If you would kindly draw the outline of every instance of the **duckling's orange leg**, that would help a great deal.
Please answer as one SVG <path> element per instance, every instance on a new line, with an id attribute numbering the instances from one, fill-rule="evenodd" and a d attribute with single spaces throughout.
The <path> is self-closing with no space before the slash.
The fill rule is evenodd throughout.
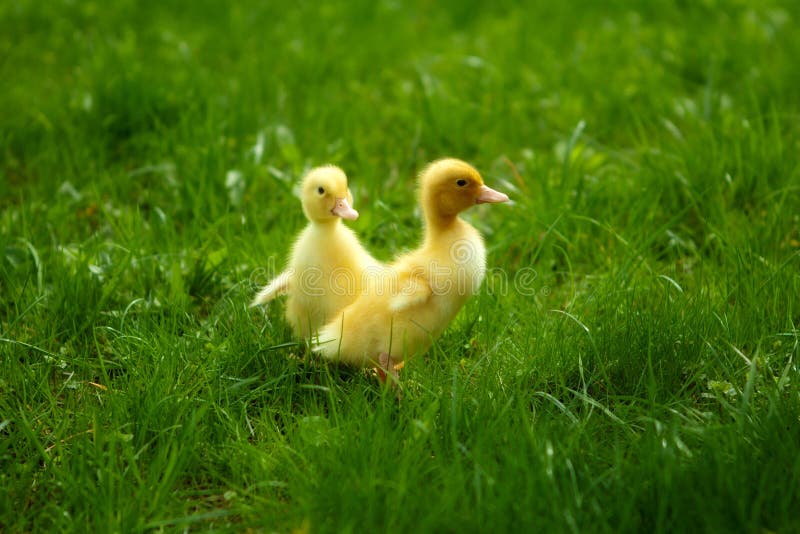
<path id="1" fill-rule="evenodd" d="M 380 352 L 378 360 L 379 366 L 377 370 L 379 378 L 383 384 L 386 382 L 387 378 L 391 377 L 392 387 L 399 383 L 398 369 L 397 364 L 390 354 L 384 352 Z"/>

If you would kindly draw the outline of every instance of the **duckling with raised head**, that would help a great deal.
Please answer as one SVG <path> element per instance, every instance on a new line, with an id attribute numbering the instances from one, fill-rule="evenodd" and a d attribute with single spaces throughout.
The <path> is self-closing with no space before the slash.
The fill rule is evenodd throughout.
<path id="1" fill-rule="evenodd" d="M 381 275 L 365 286 L 362 294 L 319 330 L 319 342 L 313 349 L 327 359 L 356 366 L 375 367 L 396 379 L 396 371 L 405 358 L 425 351 L 453 319 L 469 297 L 478 291 L 486 271 L 486 253 L 483 239 L 475 228 L 458 216 L 461 212 L 476 204 L 506 202 L 508 196 L 486 186 L 477 170 L 459 159 L 442 159 L 431 164 L 420 174 L 420 199 L 425 221 L 424 240 L 418 249 L 401 256 L 381 271 L 373 271 Z"/>
<path id="2" fill-rule="evenodd" d="M 285 312 L 286 319 L 297 336 L 311 338 L 343 308 L 354 301 L 359 293 L 363 270 L 378 264 L 362 246 L 354 232 L 341 223 L 341 219 L 355 220 L 359 213 L 352 208 L 352 198 L 345 173 L 338 167 L 330 165 L 312 169 L 305 176 L 301 185 L 302 208 L 309 222 L 294 241 L 286 269 L 261 290 L 252 301 L 251 306 L 264 304 L 281 295 L 288 295 Z"/>

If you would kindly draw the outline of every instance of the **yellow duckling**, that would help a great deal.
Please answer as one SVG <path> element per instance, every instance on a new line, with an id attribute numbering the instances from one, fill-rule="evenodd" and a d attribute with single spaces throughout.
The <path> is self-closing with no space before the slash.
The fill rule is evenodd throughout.
<path id="1" fill-rule="evenodd" d="M 285 313 L 286 319 L 297 336 L 304 337 L 313 337 L 320 327 L 335 317 L 336 313 L 355 300 L 359 292 L 362 271 L 377 263 L 362 246 L 353 231 L 341 224 L 340 219 L 356 220 L 358 212 L 351 207 L 352 199 L 345 173 L 337 166 L 324 166 L 310 170 L 303 179 L 301 191 L 302 208 L 309 222 L 294 242 L 287 268 L 256 295 L 250 306 L 264 304 L 283 294 L 288 295 Z"/>
<path id="2" fill-rule="evenodd" d="M 509 197 L 486 186 L 478 172 L 471 165 L 456 159 L 443 159 L 430 164 L 420 175 L 420 196 L 425 222 L 424 242 L 417 250 L 403 255 L 377 273 L 379 277 L 364 286 L 365 293 L 344 309 L 330 322 L 320 329 L 319 342 L 313 349 L 327 359 L 357 366 L 376 366 L 396 379 L 396 370 L 406 357 L 426 350 L 452 320 L 468 298 L 477 292 L 485 274 L 486 253 L 482 237 L 476 229 L 459 217 L 459 213 L 476 204 L 505 202 Z"/>

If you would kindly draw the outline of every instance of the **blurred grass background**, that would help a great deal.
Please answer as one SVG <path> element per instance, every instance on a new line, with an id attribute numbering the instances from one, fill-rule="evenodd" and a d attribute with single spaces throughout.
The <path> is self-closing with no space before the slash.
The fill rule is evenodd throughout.
<path id="1" fill-rule="evenodd" d="M 17 0 L 0 4 L 0 528 L 7 531 L 93 530 L 462 531 L 478 530 L 791 532 L 800 529 L 800 379 L 797 368 L 800 279 L 799 114 L 800 5 L 793 1 L 413 2 L 83 2 Z M 421 231 L 413 180 L 425 162 L 444 155 L 466 159 L 478 167 L 488 184 L 511 195 L 514 205 L 476 208 L 466 215 L 486 236 L 492 276 L 427 356 L 410 361 L 402 374 L 407 395 L 399 405 L 368 376 L 299 359 L 277 303 L 264 312 L 245 308 L 254 290 L 279 268 L 304 220 L 293 187 L 306 168 L 330 161 L 347 170 L 361 217 L 352 225 L 382 260 L 415 244 Z"/>

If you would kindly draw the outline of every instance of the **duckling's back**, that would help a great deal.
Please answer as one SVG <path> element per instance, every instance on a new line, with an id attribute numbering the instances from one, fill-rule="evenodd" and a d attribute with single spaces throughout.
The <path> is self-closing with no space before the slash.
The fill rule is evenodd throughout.
<path id="1" fill-rule="evenodd" d="M 320 329 L 319 336 L 320 344 L 314 349 L 327 359 L 358 366 L 376 366 L 378 354 L 383 353 L 391 354 L 398 362 L 409 356 L 426 351 L 454 318 L 468 298 L 478 291 L 485 272 L 485 247 L 479 234 L 470 227 L 460 229 L 459 239 L 448 241 L 452 245 L 443 247 L 441 243 L 433 243 L 399 258 L 392 264 L 384 268 L 376 284 L 364 288 L 366 293 L 336 315 L 335 319 Z"/>

